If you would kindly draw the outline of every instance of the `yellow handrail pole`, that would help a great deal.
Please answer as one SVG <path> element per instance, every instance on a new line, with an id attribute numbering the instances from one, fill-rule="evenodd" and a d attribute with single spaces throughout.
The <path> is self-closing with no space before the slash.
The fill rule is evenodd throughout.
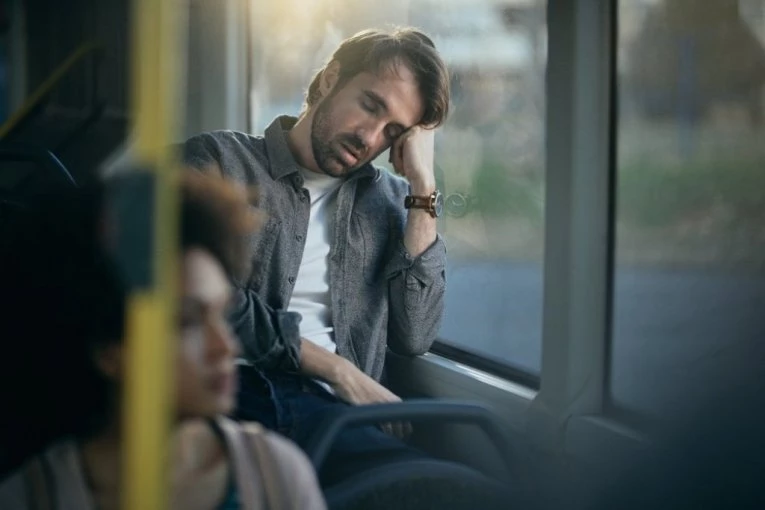
<path id="1" fill-rule="evenodd" d="M 4 138 L 11 131 L 48 95 L 77 63 L 101 47 L 100 43 L 94 42 L 89 42 L 82 45 L 72 52 L 25 101 L 0 127 L 0 139 Z"/>
<path id="2" fill-rule="evenodd" d="M 173 356 L 178 250 L 178 220 L 177 169 L 166 147 L 174 140 L 175 124 L 181 113 L 180 79 L 185 49 L 182 39 L 183 2 L 160 0 L 134 0 L 132 43 L 132 95 L 136 160 L 153 174 L 151 276 L 149 285 L 131 293 L 127 304 L 125 379 L 123 417 L 123 463 L 122 508 L 126 510 L 161 510 L 169 505 L 169 433 L 174 413 L 173 400 Z"/>

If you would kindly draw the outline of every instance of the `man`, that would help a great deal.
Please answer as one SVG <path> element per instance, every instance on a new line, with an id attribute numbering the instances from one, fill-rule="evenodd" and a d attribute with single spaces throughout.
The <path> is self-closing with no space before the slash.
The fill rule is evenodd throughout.
<path id="1" fill-rule="evenodd" d="M 326 66 L 317 73 L 307 91 L 304 109 L 299 118 L 278 117 L 261 138 L 230 131 L 204 133 L 185 142 L 184 162 L 202 170 L 213 162 L 225 177 L 257 187 L 268 219 L 261 235 L 252 241 L 252 256 L 257 262 L 251 279 L 240 286 L 232 317 L 250 366 L 241 370 L 239 417 L 255 418 L 304 444 L 318 413 L 340 404 L 335 397 L 353 405 L 395 401 L 399 398 L 380 384 L 387 347 L 400 354 L 415 355 L 428 351 L 441 324 L 445 286 L 445 247 L 436 230 L 436 218 L 441 212 L 441 195 L 435 185 L 433 166 L 433 131 L 448 115 L 450 78 L 431 40 L 416 29 L 401 29 L 391 33 L 373 30 L 361 32 L 342 42 Z M 399 178 L 372 166 L 371 161 L 387 149 Z M 312 381 L 324 382 L 329 392 Z"/>

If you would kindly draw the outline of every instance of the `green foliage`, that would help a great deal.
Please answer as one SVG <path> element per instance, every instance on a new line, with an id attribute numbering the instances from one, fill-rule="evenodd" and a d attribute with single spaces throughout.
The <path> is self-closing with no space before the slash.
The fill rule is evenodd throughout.
<path id="1" fill-rule="evenodd" d="M 681 165 L 634 162 L 620 167 L 617 177 L 617 194 L 618 220 L 624 224 L 647 228 L 668 227 L 689 217 L 696 218 L 724 209 L 731 218 L 738 220 L 765 221 L 765 161 L 726 161 L 691 163 Z M 487 216 L 541 222 L 544 217 L 544 174 L 538 170 L 510 168 L 499 163 L 488 162 L 476 174 L 473 181 L 473 195 L 476 199 L 475 211 Z"/>
<path id="2" fill-rule="evenodd" d="M 633 164 L 622 167 L 617 175 L 619 221 L 641 227 L 664 227 L 692 216 L 697 217 L 724 208 L 732 218 L 739 220 L 765 219 L 765 163 L 751 161 L 734 161 L 691 164 L 679 166 L 648 164 Z"/>
<path id="3" fill-rule="evenodd" d="M 541 222 L 544 216 L 544 191 L 543 172 L 509 168 L 505 165 L 492 162 L 483 165 L 476 174 L 473 181 L 473 194 L 477 200 L 476 210 L 484 215 L 502 217 L 514 217 L 534 222 Z"/>

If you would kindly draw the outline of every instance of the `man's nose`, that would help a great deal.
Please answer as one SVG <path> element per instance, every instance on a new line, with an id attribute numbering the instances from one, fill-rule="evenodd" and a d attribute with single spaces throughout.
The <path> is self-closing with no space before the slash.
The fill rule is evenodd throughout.
<path id="1" fill-rule="evenodd" d="M 357 137 L 364 145 L 363 149 L 366 150 L 372 149 L 376 147 L 380 144 L 381 138 L 383 136 L 384 124 L 380 123 L 371 123 L 364 126 L 357 131 Z"/>

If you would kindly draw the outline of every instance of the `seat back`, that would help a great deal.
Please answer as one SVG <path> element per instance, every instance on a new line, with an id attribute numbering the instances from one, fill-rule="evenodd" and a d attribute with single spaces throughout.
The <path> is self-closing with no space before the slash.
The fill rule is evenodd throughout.
<path id="1" fill-rule="evenodd" d="M 345 466 L 344 472 L 353 474 L 325 488 L 325 495 L 330 509 L 429 509 L 508 508 L 511 502 L 520 498 L 513 496 L 509 486 L 459 463 L 432 458 L 412 459 L 398 459 L 394 457 L 373 463 L 366 461 L 355 466 Z M 306 451 L 319 472 L 330 450 L 342 431 L 347 428 L 395 421 L 454 423 L 470 423 L 478 426 L 493 443 L 505 462 L 510 473 L 517 472 L 511 451 L 511 445 L 498 420 L 489 409 L 477 403 L 445 400 L 411 400 L 400 403 L 359 406 L 350 406 L 322 420 L 312 439 L 306 446 Z"/>
<path id="2" fill-rule="evenodd" d="M 457 510 L 485 509 L 490 510 L 506 510 L 511 506 L 510 502 L 516 500 L 509 487 L 487 477 L 477 471 L 457 463 L 433 459 L 425 459 L 417 461 L 392 462 L 359 472 L 355 475 L 325 490 L 325 497 L 329 508 L 333 510 L 375 510 L 379 509 L 412 510 L 444 509 Z"/>
<path id="3" fill-rule="evenodd" d="M 24 217 L 38 195 L 77 185 L 62 163 L 49 151 L 28 145 L 1 143 L 0 148 L 0 259 L 13 253 L 14 243 L 25 226 Z M 35 346 L 30 346 L 20 339 L 2 338 L 4 350 L 4 374 L 6 382 L 2 399 L 6 406 L 7 419 L 0 428 L 0 479 L 18 466 L 29 455 L 40 452 L 46 444 L 45 433 L 17 422 L 14 418 L 16 407 L 23 395 L 35 394 L 30 387 L 20 389 L 6 381 L 16 381 L 11 374 L 16 368 L 31 366 L 35 358 Z M 12 291 L 7 288 L 0 298 L 0 304 L 15 298 Z M 0 306 L 0 318 L 2 315 L 2 306 Z M 30 374 L 30 378 L 34 378 L 36 374 Z M 38 376 L 44 378 L 44 372 Z"/>

